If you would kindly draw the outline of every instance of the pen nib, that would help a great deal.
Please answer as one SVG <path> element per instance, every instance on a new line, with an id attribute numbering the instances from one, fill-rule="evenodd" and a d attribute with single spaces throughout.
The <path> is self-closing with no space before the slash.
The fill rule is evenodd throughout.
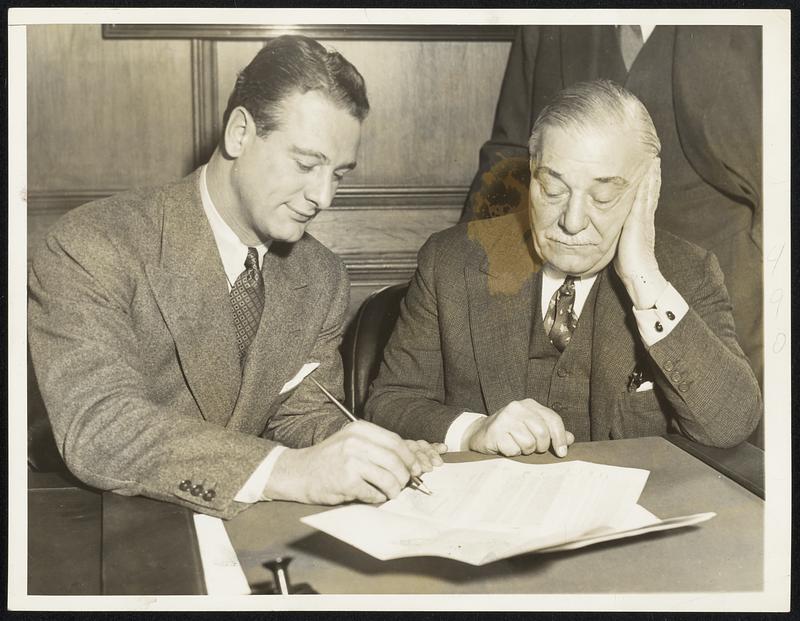
<path id="1" fill-rule="evenodd" d="M 428 489 L 419 477 L 412 477 L 411 482 L 410 480 L 409 486 L 416 490 L 421 492 L 429 496 L 433 494 L 432 491 Z"/>

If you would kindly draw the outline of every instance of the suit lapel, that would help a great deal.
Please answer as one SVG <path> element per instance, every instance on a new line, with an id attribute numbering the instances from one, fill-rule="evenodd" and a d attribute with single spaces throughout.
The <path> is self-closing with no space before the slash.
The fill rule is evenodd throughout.
<path id="1" fill-rule="evenodd" d="M 265 305 L 258 331 L 251 345 L 245 367 L 241 391 L 228 427 L 244 432 L 257 434 L 262 431 L 268 414 L 282 386 L 290 377 L 290 373 L 300 367 L 296 359 L 306 349 L 300 345 L 303 335 L 303 315 L 311 307 L 317 293 L 308 283 L 306 275 L 301 268 L 301 262 L 292 254 L 298 250 L 287 244 L 274 244 L 265 256 L 262 268 L 265 285 Z"/>
<path id="2" fill-rule="evenodd" d="M 225 274 L 212 232 L 202 207 L 198 185 L 199 175 L 196 171 L 176 187 L 176 191 L 164 198 L 161 259 L 159 265 L 147 265 L 146 270 L 155 298 L 174 341 L 187 384 L 205 419 L 224 425 L 233 410 L 240 383 L 240 369 Z"/>
<path id="3" fill-rule="evenodd" d="M 465 279 L 469 305 L 469 319 L 472 344 L 485 405 L 489 414 L 506 405 L 511 401 L 524 398 L 526 394 L 528 351 L 533 299 L 532 292 L 535 272 L 532 268 L 516 290 L 508 291 L 508 274 L 492 269 L 488 258 L 482 253 L 474 253 L 465 266 Z M 491 246 L 486 254 L 493 252 Z M 529 256 L 526 262 L 531 263 Z"/>
<path id="4" fill-rule="evenodd" d="M 637 330 L 634 317 L 629 310 L 631 303 L 623 285 L 612 271 L 610 266 L 600 273 L 594 313 L 591 378 L 590 382 L 591 438 L 600 440 L 608 439 L 612 420 L 613 404 L 627 388 L 627 381 L 635 366 L 637 345 L 632 330 Z"/>

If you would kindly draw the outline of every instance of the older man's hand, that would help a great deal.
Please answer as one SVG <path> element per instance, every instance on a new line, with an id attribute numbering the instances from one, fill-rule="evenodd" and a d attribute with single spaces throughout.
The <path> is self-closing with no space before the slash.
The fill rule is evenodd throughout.
<path id="1" fill-rule="evenodd" d="M 654 219 L 660 193 L 661 179 L 660 158 L 656 157 L 648 164 L 642 177 L 636 188 L 636 193 L 631 209 L 623 226 L 614 260 L 614 268 L 625 285 L 635 307 L 639 309 L 651 308 L 668 284 L 659 269 L 654 253 L 655 233 Z"/>
<path id="2" fill-rule="evenodd" d="M 567 447 L 574 442 L 574 434 L 565 430 L 562 418 L 555 412 L 531 398 L 512 402 L 492 415 L 474 422 L 466 431 L 463 442 L 467 443 L 470 450 L 485 453 L 509 456 L 526 455 L 536 452 L 543 453 L 552 445 L 556 455 L 562 457 L 567 454 Z"/>

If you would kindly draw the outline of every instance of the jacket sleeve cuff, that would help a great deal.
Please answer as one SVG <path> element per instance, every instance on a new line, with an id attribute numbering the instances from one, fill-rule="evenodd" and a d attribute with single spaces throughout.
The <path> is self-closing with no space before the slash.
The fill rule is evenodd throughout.
<path id="1" fill-rule="evenodd" d="M 287 448 L 283 446 L 277 446 L 270 451 L 262 462 L 257 467 L 233 499 L 238 502 L 252 503 L 272 500 L 264 495 L 264 490 L 278 458 Z"/>
<path id="2" fill-rule="evenodd" d="M 656 301 L 654 307 L 647 309 L 633 309 L 634 314 L 642 340 L 646 347 L 651 347 L 670 334 L 675 327 L 689 310 L 689 306 L 681 295 L 669 282 L 665 289 Z"/>
<path id="3" fill-rule="evenodd" d="M 468 427 L 475 421 L 486 416 L 484 414 L 469 412 L 463 412 L 450 424 L 445 439 L 445 443 L 449 452 L 456 452 L 466 450 L 462 445 L 463 437 Z"/>

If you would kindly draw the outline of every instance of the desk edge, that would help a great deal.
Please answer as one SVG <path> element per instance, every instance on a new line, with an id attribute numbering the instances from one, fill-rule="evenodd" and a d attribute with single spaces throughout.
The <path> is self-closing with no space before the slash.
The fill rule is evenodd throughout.
<path id="1" fill-rule="evenodd" d="M 723 463 L 712 454 L 715 449 L 701 445 L 676 434 L 666 434 L 663 438 L 721 473 L 763 500 L 765 499 L 765 492 L 763 480 L 763 451 L 752 445 L 747 448 L 742 445 L 729 450 L 752 450 L 761 452 L 761 473 L 748 472 L 743 469 L 739 470 Z"/>

